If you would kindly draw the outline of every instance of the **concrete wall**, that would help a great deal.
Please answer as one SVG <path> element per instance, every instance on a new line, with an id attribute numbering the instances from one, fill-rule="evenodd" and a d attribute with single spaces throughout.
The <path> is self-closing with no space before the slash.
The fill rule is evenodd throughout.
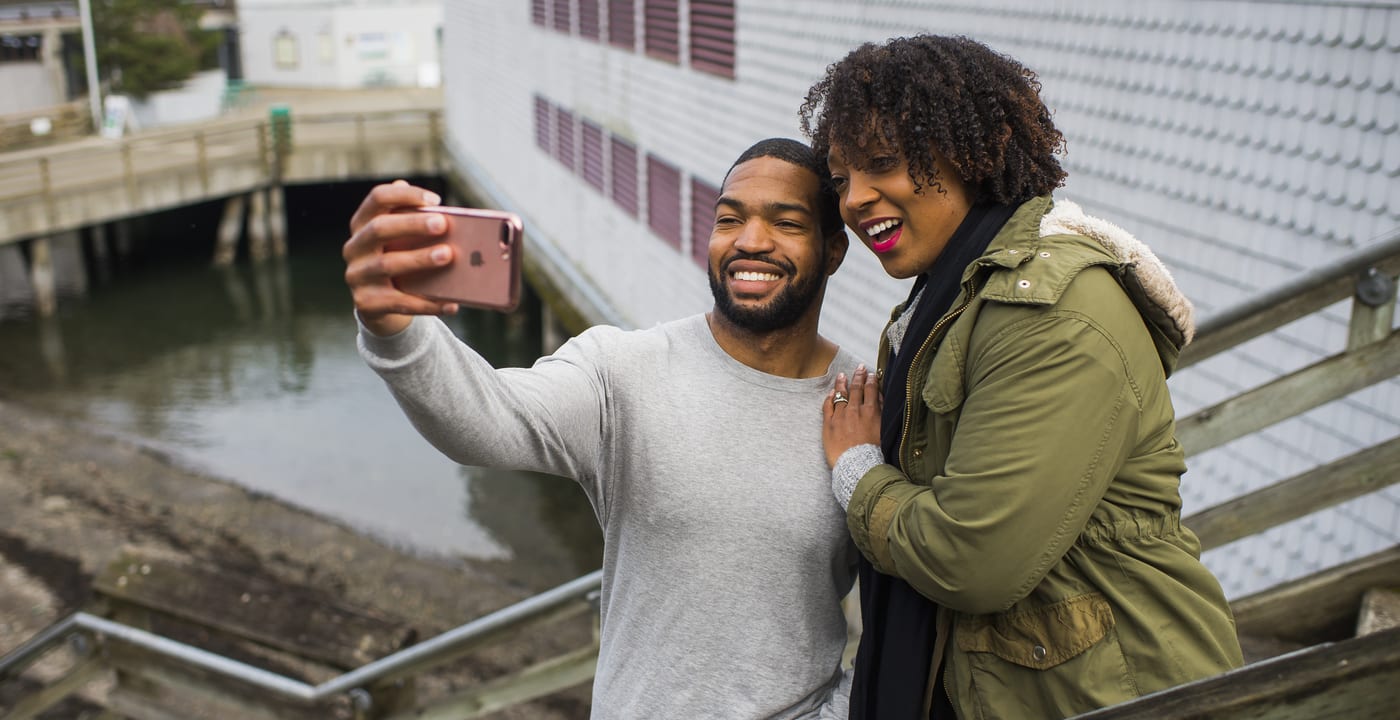
<path id="1" fill-rule="evenodd" d="M 857 43 L 923 31 L 971 35 L 1039 70 L 1046 98 L 1068 140 L 1070 182 L 1061 194 L 1129 229 L 1156 248 L 1203 313 L 1218 310 L 1400 228 L 1400 62 L 1400 7 L 1380 2 L 1281 2 L 1156 0 L 1132 4 L 1088 1 L 737 0 L 737 74 L 733 80 L 697 71 L 687 63 L 687 2 L 681 1 L 681 63 L 658 60 L 532 22 L 531 3 L 464 0 L 446 5 L 444 55 L 447 134 L 464 170 L 485 179 L 500 204 L 523 214 L 528 233 L 557 247 L 633 325 L 644 326 L 710 307 L 703 269 L 689 258 L 693 244 L 707 241 L 686 231 L 677 250 L 648 230 L 644 176 L 641 213 L 631 216 L 534 143 L 535 98 L 542 98 L 681 168 L 684 187 L 692 176 L 717 186 L 733 157 L 754 140 L 773 135 L 798 137 L 797 111 L 806 88 Z M 1182 487 L 1188 514 L 1400 433 L 1400 383 L 1391 381 L 1194 459 Z M 1207 560 L 1235 596 L 1400 542 L 1400 489 L 1393 488 L 1207 554 Z M 1172 378 L 1182 415 L 1342 348 L 1346 315 L 1340 310 L 1299 323 Z M 831 285 L 821 330 L 840 343 L 871 358 L 879 326 L 908 286 L 888 279 L 868 252 L 857 246 Z M 682 218 L 689 218 L 689 193 L 682 192 Z"/>
<path id="2" fill-rule="evenodd" d="M 345 0 L 340 2 L 299 3 L 240 2 L 239 7 L 242 61 L 246 82 L 266 86 L 346 88 L 373 86 L 436 86 L 439 75 L 438 36 L 443 21 L 441 0 L 396 3 L 392 5 Z M 279 47 L 284 54 L 280 59 L 293 62 L 279 62 Z"/>

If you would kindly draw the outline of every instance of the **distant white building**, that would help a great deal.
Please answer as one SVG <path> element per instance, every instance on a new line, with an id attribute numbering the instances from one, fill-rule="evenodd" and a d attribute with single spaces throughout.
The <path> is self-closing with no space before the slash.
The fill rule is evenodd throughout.
<path id="1" fill-rule="evenodd" d="M 708 308 L 711 301 L 703 265 L 714 195 L 731 160 L 754 140 L 770 136 L 801 137 L 796 112 L 810 84 L 858 43 L 925 31 L 969 35 L 1021 60 L 1040 74 L 1044 96 L 1068 142 L 1069 183 L 1061 194 L 1136 233 L 1161 255 L 1204 316 L 1400 230 L 1400 3 L 1327 0 L 1150 0 L 1132 3 L 1083 0 L 455 0 L 445 5 L 444 82 L 447 133 L 454 162 L 500 206 L 521 213 L 534 251 L 562 260 L 586 295 L 622 325 L 644 326 Z M 1389 381 L 1194 458 L 1182 488 L 1188 514 L 1400 435 L 1400 382 Z M 1400 487 L 1392 487 L 1206 554 L 1233 597 L 1388 547 L 1400 542 Z M 1338 351 L 1347 333 L 1344 313 L 1326 313 L 1301 321 L 1172 377 L 1180 416 Z M 881 324 L 909 287 L 886 276 L 871 254 L 855 246 L 830 286 L 821 331 L 870 360 Z"/>
<path id="2" fill-rule="evenodd" d="M 0 3 L 0 93 L 0 115 L 51 108 L 68 102 L 85 89 L 81 51 L 80 22 L 76 0 L 41 0 L 18 2 L 12 1 Z"/>
<path id="3" fill-rule="evenodd" d="M 243 77 L 247 83 L 257 86 L 326 88 L 351 88 L 375 86 L 428 87 L 439 85 L 443 0 L 240 0 L 237 4 Z"/>

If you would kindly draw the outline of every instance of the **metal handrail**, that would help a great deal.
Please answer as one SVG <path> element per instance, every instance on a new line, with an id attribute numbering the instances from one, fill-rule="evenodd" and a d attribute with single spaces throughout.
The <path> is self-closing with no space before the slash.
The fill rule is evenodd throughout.
<path id="1" fill-rule="evenodd" d="M 83 612 L 78 612 L 49 627 L 13 651 L 0 658 L 0 679 L 16 674 L 69 635 L 83 631 L 99 634 L 220 675 L 238 680 L 281 697 L 305 703 L 315 703 L 340 694 L 361 690 L 406 668 L 450 654 L 455 650 L 498 631 L 521 626 L 547 615 L 572 602 L 584 600 L 601 585 L 602 570 L 598 570 L 479 618 L 440 635 L 315 685 L 249 665 L 163 636 Z"/>

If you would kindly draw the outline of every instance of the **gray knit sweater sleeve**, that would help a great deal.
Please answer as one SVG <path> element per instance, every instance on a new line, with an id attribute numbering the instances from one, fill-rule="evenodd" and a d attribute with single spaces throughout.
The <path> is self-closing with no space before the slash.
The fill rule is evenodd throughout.
<path id="1" fill-rule="evenodd" d="M 390 337 L 375 336 L 362 326 L 357 341 L 362 357 L 387 383 L 392 394 L 416 429 L 437 449 L 460 464 L 538 471 L 573 478 L 588 486 L 597 480 L 600 451 L 603 388 L 598 369 L 580 345 L 591 344 L 586 334 L 572 340 L 552 356 L 538 360 L 532 368 L 494 368 L 436 317 L 416 317 L 406 329 Z"/>

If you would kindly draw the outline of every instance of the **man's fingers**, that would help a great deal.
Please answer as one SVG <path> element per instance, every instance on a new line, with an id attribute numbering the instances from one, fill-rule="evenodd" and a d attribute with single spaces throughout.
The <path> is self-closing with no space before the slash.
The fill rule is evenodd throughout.
<path id="1" fill-rule="evenodd" d="M 352 216 L 350 224 L 350 230 L 352 234 L 356 233 L 370 221 L 376 217 L 402 207 L 435 206 L 441 204 L 441 198 L 437 194 L 422 188 L 411 185 L 403 181 L 396 181 L 392 183 L 378 185 L 372 189 Z"/>
<path id="2" fill-rule="evenodd" d="M 397 242 L 407 245 L 423 244 L 441 236 L 447 229 L 447 220 L 440 213 L 389 213 L 372 217 L 365 221 L 343 246 L 343 256 L 347 263 L 357 256 L 379 252 L 386 244 Z"/>

